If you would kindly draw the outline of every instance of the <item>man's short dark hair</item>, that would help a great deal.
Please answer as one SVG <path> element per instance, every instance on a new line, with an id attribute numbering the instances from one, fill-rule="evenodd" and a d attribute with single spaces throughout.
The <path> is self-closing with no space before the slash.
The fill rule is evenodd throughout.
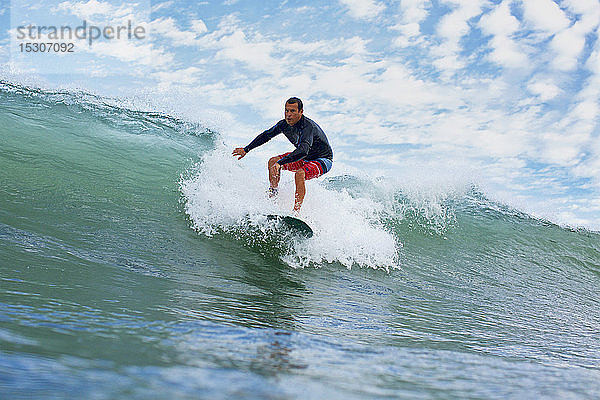
<path id="1" fill-rule="evenodd" d="M 286 102 L 286 104 L 298 104 L 298 111 L 302 111 L 303 109 L 303 104 L 301 100 L 299 98 L 295 97 L 290 97 Z"/>

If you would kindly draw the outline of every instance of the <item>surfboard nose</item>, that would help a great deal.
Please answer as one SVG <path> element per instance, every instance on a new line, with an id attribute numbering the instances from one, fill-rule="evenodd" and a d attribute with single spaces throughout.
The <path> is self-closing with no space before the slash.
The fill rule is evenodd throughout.
<path id="1" fill-rule="evenodd" d="M 304 237 L 309 238 L 313 236 L 313 232 L 309 225 L 305 222 L 297 218 L 289 216 L 276 215 L 271 214 L 266 216 L 268 220 L 275 220 L 288 230 L 300 236 Z"/>

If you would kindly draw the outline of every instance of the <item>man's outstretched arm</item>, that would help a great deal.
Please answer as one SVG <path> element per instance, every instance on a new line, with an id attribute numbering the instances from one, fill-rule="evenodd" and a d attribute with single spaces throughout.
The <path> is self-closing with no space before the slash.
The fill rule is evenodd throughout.
<path id="1" fill-rule="evenodd" d="M 240 159 L 247 153 L 251 150 L 267 142 L 282 132 L 282 128 L 285 123 L 285 120 L 280 121 L 274 126 L 258 135 L 250 144 L 243 148 L 244 153 L 241 157 L 237 158 Z M 239 148 L 234 149 L 234 155 L 236 155 L 235 153 Z"/>

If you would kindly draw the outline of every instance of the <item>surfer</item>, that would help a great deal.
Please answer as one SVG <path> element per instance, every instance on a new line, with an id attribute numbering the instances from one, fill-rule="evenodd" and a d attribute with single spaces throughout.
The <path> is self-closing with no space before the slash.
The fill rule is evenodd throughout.
<path id="1" fill-rule="evenodd" d="M 281 169 L 294 172 L 296 189 L 293 211 L 298 214 L 306 194 L 305 181 L 318 177 L 326 173 L 331 169 L 333 157 L 333 151 L 324 132 L 316 122 L 303 115 L 303 103 L 298 97 L 292 97 L 285 102 L 285 118 L 269 129 L 261 133 L 246 147 L 235 148 L 232 154 L 240 159 L 244 157 L 249 151 L 265 143 L 282 132 L 295 147 L 294 151 L 275 156 L 269 159 L 268 168 L 270 185 L 269 190 L 269 198 L 277 195 Z"/>

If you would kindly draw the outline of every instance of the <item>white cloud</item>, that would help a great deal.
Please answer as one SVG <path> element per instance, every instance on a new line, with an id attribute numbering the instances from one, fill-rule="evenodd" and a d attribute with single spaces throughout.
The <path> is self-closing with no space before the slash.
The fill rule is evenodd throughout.
<path id="1" fill-rule="evenodd" d="M 505 0 L 480 19 L 479 26 L 484 34 L 493 36 L 489 43 L 493 50 L 488 56 L 489 60 L 504 67 L 513 68 L 525 67 L 528 63 L 528 58 L 525 52 L 512 37 L 520 29 L 520 24 L 516 17 L 512 15 L 510 10 L 509 1 Z"/>
<path id="2" fill-rule="evenodd" d="M 587 60 L 586 65 L 587 69 L 595 75 L 591 78 L 597 81 L 600 80 L 600 43 L 598 39 L 597 39 L 595 47 Z M 597 37 L 600 38 L 600 26 L 596 31 Z"/>
<path id="3" fill-rule="evenodd" d="M 529 22 L 533 29 L 544 32 L 549 35 L 555 34 L 569 26 L 570 22 L 564 13 L 554 1 L 550 0 L 522 0 L 521 4 L 523 8 L 524 16 L 525 20 Z"/>
<path id="4" fill-rule="evenodd" d="M 585 101 L 585 100 L 575 106 L 573 110 L 573 114 L 579 119 L 584 120 L 592 120 L 597 119 L 600 114 L 600 108 L 597 101 L 589 100 Z"/>
<path id="5" fill-rule="evenodd" d="M 422 21 L 427 17 L 428 13 L 427 9 L 431 4 L 431 0 L 401 0 L 400 7 L 401 12 L 403 21 L 408 22 L 420 23 Z"/>
<path id="6" fill-rule="evenodd" d="M 551 48 L 555 51 L 557 56 L 553 61 L 554 68 L 567 71 L 572 70 L 577 66 L 579 56 L 584 48 L 586 39 L 585 36 L 589 33 L 582 29 L 584 24 L 577 23 L 570 28 L 556 34 L 551 43 Z"/>
<path id="7" fill-rule="evenodd" d="M 239 61 L 252 70 L 266 74 L 271 79 L 289 74 L 290 65 L 301 65 L 308 66 L 312 63 L 311 69 L 319 69 L 319 63 L 334 56 L 337 58 L 352 55 L 356 56 L 365 54 L 368 42 L 356 36 L 345 39 L 339 38 L 328 40 L 305 42 L 290 38 L 269 38 L 257 33 L 251 34 L 242 26 L 236 18 L 230 16 L 221 21 L 218 30 L 196 39 L 193 43 L 201 48 L 216 51 L 214 59 L 218 61 Z M 313 57 L 309 62 L 305 61 L 307 56 Z"/>
<path id="8" fill-rule="evenodd" d="M 135 22 L 148 20 L 150 9 L 143 8 L 143 3 L 126 3 L 119 6 L 115 6 L 110 3 L 96 0 L 89 0 L 86 2 L 72 2 L 66 1 L 59 4 L 56 9 L 76 16 L 81 19 L 85 20 L 91 24 L 112 21 L 116 21 L 120 22 L 130 20 Z"/>
<path id="9" fill-rule="evenodd" d="M 566 7 L 571 13 L 576 14 L 577 21 L 570 27 L 556 34 L 552 41 L 551 46 L 556 55 L 553 61 L 553 67 L 559 70 L 570 71 L 576 68 L 585 46 L 587 35 L 593 35 L 600 22 L 600 2 L 594 1 L 569 0 L 565 2 Z"/>
<path id="10" fill-rule="evenodd" d="M 579 162 L 585 145 L 590 138 L 588 134 L 575 132 L 551 132 L 540 136 L 541 151 L 538 160 L 546 163 L 568 167 L 573 167 Z"/>
<path id="11" fill-rule="evenodd" d="M 563 3 L 570 9 L 574 12 L 581 14 L 597 14 L 600 9 L 600 3 L 598 2 L 586 0 L 563 0 Z"/>
<path id="12" fill-rule="evenodd" d="M 203 34 L 207 32 L 208 30 L 203 20 L 199 19 L 195 20 L 191 21 L 192 28 L 196 34 Z"/>
<path id="13" fill-rule="evenodd" d="M 483 32 L 490 35 L 510 36 L 519 30 L 520 24 L 517 18 L 511 14 L 510 5 L 510 0 L 504 0 L 503 2 L 496 6 L 488 13 L 481 17 L 479 25 Z"/>
<path id="14" fill-rule="evenodd" d="M 197 31 L 193 32 L 180 30 L 177 21 L 171 17 L 161 18 L 153 20 L 150 24 L 151 31 L 153 35 L 160 35 L 170 39 L 175 46 L 186 45 L 194 45 L 199 32 Z M 201 20 L 192 22 L 194 29 L 202 29 Z M 205 25 L 203 29 L 207 29 Z"/>
<path id="15" fill-rule="evenodd" d="M 443 2 L 456 8 L 452 11 L 443 17 L 437 27 L 437 34 L 442 40 L 442 44 L 432 49 L 432 53 L 437 59 L 433 64 L 440 70 L 447 75 L 452 75 L 455 71 L 464 67 L 466 63 L 459 54 L 461 50 L 460 40 L 470 32 L 471 28 L 468 21 L 480 14 L 483 1 L 479 0 L 447 0 Z"/>
<path id="16" fill-rule="evenodd" d="M 596 136 L 596 140 L 590 143 L 586 150 L 591 154 L 588 158 L 578 165 L 572 169 L 572 173 L 577 177 L 589 178 L 593 182 L 592 185 L 600 185 L 600 141 Z M 597 206 L 600 205 L 600 197 L 596 199 L 597 203 Z"/>
<path id="17" fill-rule="evenodd" d="M 314 7 L 306 6 L 307 5 L 295 8 L 293 14 L 302 13 L 308 13 L 316 11 Z"/>
<path id="18" fill-rule="evenodd" d="M 438 26 L 437 33 L 444 38 L 455 43 L 457 42 L 471 30 L 468 21 L 481 13 L 482 2 L 478 0 L 464 0 L 460 1 L 454 0 L 446 0 L 445 3 L 450 5 L 456 7 L 453 11 L 443 17 Z"/>
<path id="19" fill-rule="evenodd" d="M 428 14 L 427 7 L 431 6 L 429 0 L 402 0 L 399 7 L 400 21 L 397 25 L 390 27 L 390 29 L 400 31 L 401 35 L 394 39 L 394 45 L 401 47 L 407 47 L 415 44 L 421 42 L 421 37 L 420 25 L 427 16 Z"/>
<path id="20" fill-rule="evenodd" d="M 375 0 L 339 0 L 342 5 L 349 9 L 349 14 L 353 17 L 357 19 L 371 19 L 378 16 L 382 12 L 385 10 L 386 6 L 382 3 Z"/>
<path id="21" fill-rule="evenodd" d="M 202 71 L 196 67 L 188 67 L 188 68 L 176 70 L 168 71 L 163 71 L 152 74 L 159 82 L 158 87 L 161 91 L 175 85 L 195 85 L 199 83 L 199 75 Z"/>
<path id="22" fill-rule="evenodd" d="M 122 62 L 129 63 L 133 66 L 136 64 L 158 68 L 164 67 L 170 64 L 174 60 L 174 55 L 161 49 L 154 47 L 151 43 L 147 42 L 138 43 L 133 41 L 125 40 L 117 40 L 113 41 L 103 41 L 94 43 L 92 47 L 82 46 L 79 50 L 88 52 L 99 58 L 108 57 L 112 57 Z"/>
<path id="23" fill-rule="evenodd" d="M 10 39 L 7 38 L 5 39 L 0 40 L 0 64 L 1 66 L 3 62 L 9 58 L 10 54 Z"/>
<path id="24" fill-rule="evenodd" d="M 71 13 L 81 18 L 86 19 L 90 19 L 96 15 L 104 16 L 109 15 L 114 12 L 115 8 L 109 3 L 96 0 L 89 0 L 86 2 L 63 2 L 58 5 L 58 9 L 62 11 L 66 11 Z"/>
<path id="25" fill-rule="evenodd" d="M 367 41 L 357 36 L 346 39 L 340 39 L 324 40 L 309 42 L 304 42 L 296 40 L 286 39 L 277 41 L 277 47 L 278 51 L 290 52 L 305 55 L 313 55 L 317 54 L 330 56 L 338 54 L 353 55 L 362 55 L 367 53 Z"/>
<path id="26" fill-rule="evenodd" d="M 561 91 L 552 81 L 548 80 L 543 81 L 539 80 L 529 82 L 527 89 L 533 94 L 539 97 L 542 102 L 550 100 L 556 97 Z"/>
<path id="27" fill-rule="evenodd" d="M 518 45 L 515 41 L 507 37 L 498 35 L 491 39 L 490 44 L 494 50 L 489 54 L 488 58 L 493 62 L 508 68 L 522 68 L 527 66 L 529 62 L 529 59 L 527 55 Z"/>
<path id="28" fill-rule="evenodd" d="M 267 41 L 249 41 L 243 31 L 239 30 L 232 34 L 224 37 L 219 40 L 219 47 L 221 48 L 217 53 L 215 59 L 220 60 L 225 59 L 239 61 L 244 63 L 251 68 L 260 71 L 272 71 L 278 63 L 271 55 L 275 48 L 275 43 Z"/>
<path id="29" fill-rule="evenodd" d="M 567 114 L 560 122 L 560 127 L 566 130 L 590 134 L 594 133 L 598 134 L 598 125 L 600 121 L 600 41 L 597 39 L 595 45 L 585 65 L 588 70 L 591 74 L 583 83 L 582 88 L 575 96 L 572 106 Z M 596 34 L 600 34 L 600 28 L 597 28 Z M 600 152 L 596 154 L 600 158 Z"/>
<path id="30" fill-rule="evenodd" d="M 597 28 L 600 23 L 600 2 L 596 1 L 580 0 L 564 0 L 564 4 L 571 13 L 578 14 L 579 21 L 577 22 L 580 26 L 581 31 L 592 32 Z"/>
<path id="31" fill-rule="evenodd" d="M 172 1 L 166 1 L 159 3 L 154 4 L 152 7 L 152 13 L 155 13 L 162 9 L 166 9 L 172 7 L 174 3 L 174 1 L 170 0 Z"/>

